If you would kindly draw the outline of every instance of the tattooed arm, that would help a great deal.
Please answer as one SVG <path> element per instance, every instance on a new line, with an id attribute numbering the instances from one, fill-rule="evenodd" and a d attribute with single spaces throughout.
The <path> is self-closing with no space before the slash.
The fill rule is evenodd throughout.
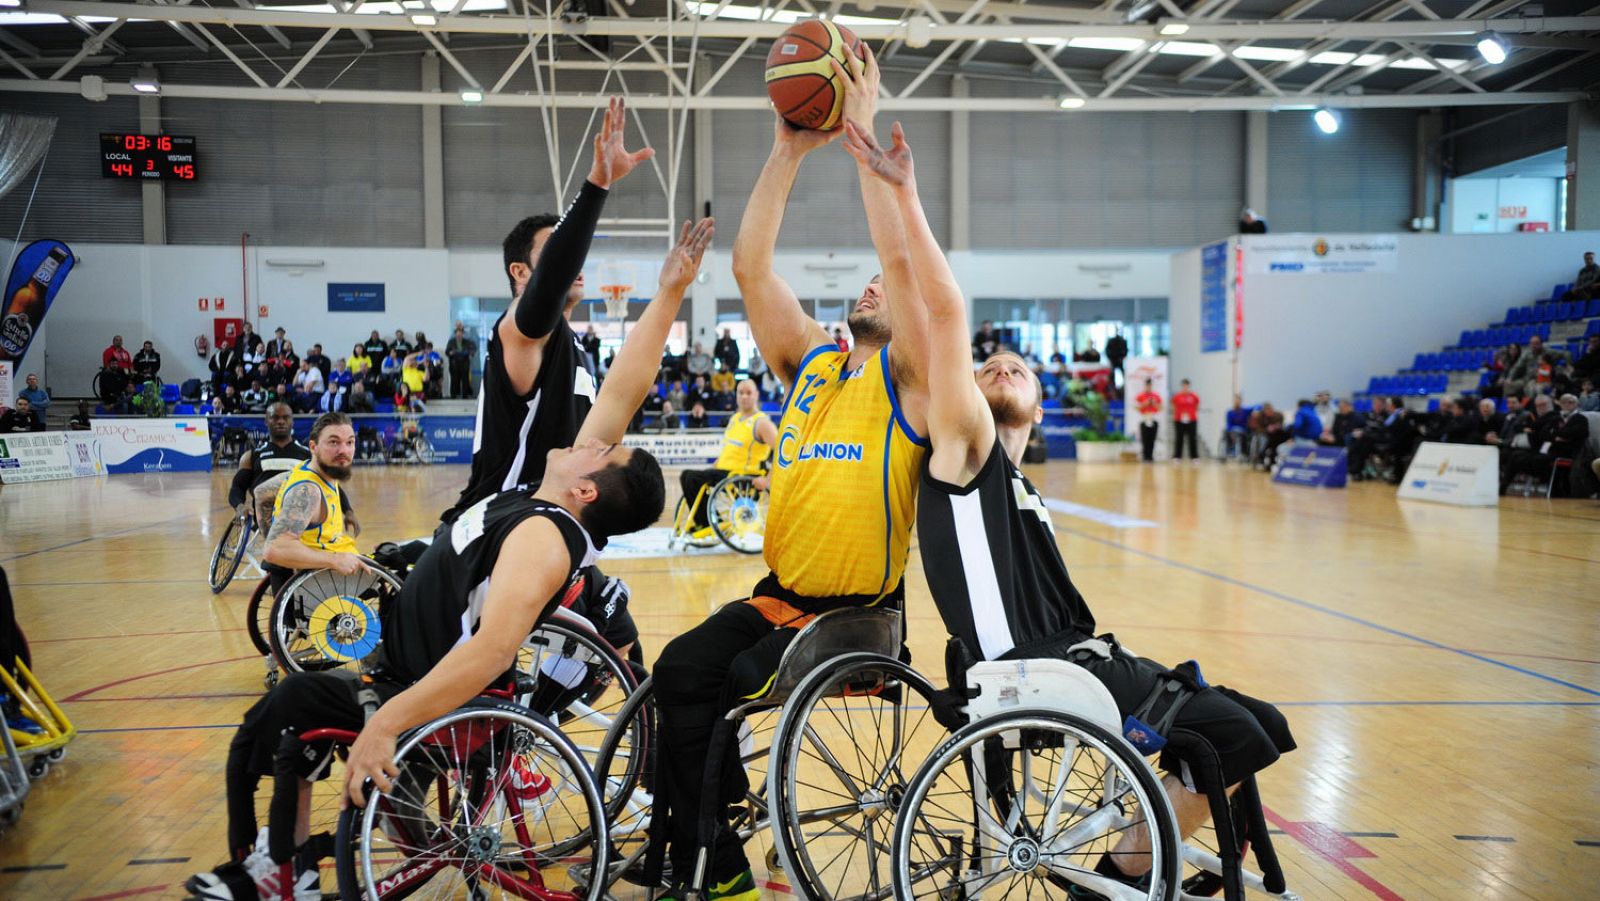
<path id="1" fill-rule="evenodd" d="M 344 574 L 350 574 L 365 568 L 358 555 L 326 551 L 308 546 L 299 539 L 302 532 L 324 520 L 326 513 L 320 491 L 313 484 L 302 482 L 288 487 L 279 504 L 280 508 L 266 537 L 265 558 L 267 562 L 293 570 L 328 569 Z"/>

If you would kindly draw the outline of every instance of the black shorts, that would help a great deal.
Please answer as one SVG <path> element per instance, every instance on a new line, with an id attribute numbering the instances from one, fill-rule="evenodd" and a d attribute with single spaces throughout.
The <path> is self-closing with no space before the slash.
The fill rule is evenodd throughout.
<path id="1" fill-rule="evenodd" d="M 247 769 L 252 776 L 270 776 L 274 771 L 273 761 L 285 733 L 297 735 L 312 729 L 329 728 L 358 732 L 364 726 L 364 712 L 358 697 L 360 686 L 358 674 L 343 670 L 293 673 L 273 688 L 247 711 L 233 741 L 234 746 L 248 752 Z M 404 686 L 396 683 L 378 682 L 373 685 L 381 701 L 386 701 L 403 690 Z"/>
<path id="2" fill-rule="evenodd" d="M 1297 747 L 1284 716 L 1270 704 L 1219 685 L 1196 693 L 1178 712 L 1171 728 L 1193 731 L 1213 746 L 1220 760 L 1224 784 L 1230 786 L 1274 763 L 1283 754 Z M 1120 649 L 1109 659 L 1091 655 L 1079 655 L 1073 659 L 1106 686 L 1123 717 L 1136 712 L 1169 668 Z M 1177 762 L 1164 752 L 1160 765 L 1168 772 L 1178 772 Z"/>

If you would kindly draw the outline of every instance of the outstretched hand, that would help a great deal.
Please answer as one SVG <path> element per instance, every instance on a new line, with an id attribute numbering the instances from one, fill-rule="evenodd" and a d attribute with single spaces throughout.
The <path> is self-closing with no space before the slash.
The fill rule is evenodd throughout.
<path id="1" fill-rule="evenodd" d="M 892 145 L 887 151 L 882 148 L 869 130 L 853 120 L 848 120 L 845 124 L 846 137 L 844 147 L 849 154 L 879 178 L 895 186 L 905 186 L 914 183 L 914 167 L 911 150 L 905 138 L 902 126 L 896 121 L 892 128 Z"/>
<path id="2" fill-rule="evenodd" d="M 828 132 L 796 127 L 784 119 L 781 114 L 775 114 L 775 149 L 782 147 L 796 151 L 802 155 L 827 145 L 843 135 L 843 129 L 837 129 Z"/>
<path id="3" fill-rule="evenodd" d="M 626 115 L 625 100 L 621 97 L 615 96 L 610 98 L 608 108 L 604 116 L 599 134 L 594 138 L 594 160 L 588 180 L 598 187 L 608 189 L 639 165 L 654 157 L 654 150 L 648 147 L 630 152 L 625 147 Z"/>
<path id="4" fill-rule="evenodd" d="M 866 43 L 862 41 L 860 57 L 850 49 L 848 44 L 844 45 L 846 64 L 830 58 L 831 66 L 845 92 L 842 113 L 843 119 L 860 122 L 870 128 L 876 113 L 879 94 L 880 72 L 873 53 Z"/>
<path id="5" fill-rule="evenodd" d="M 684 221 L 678 242 L 669 253 L 662 267 L 658 285 L 663 289 L 681 291 L 686 290 L 697 274 L 705 252 L 714 233 L 714 219 L 707 217 L 692 225 L 689 221 Z"/>

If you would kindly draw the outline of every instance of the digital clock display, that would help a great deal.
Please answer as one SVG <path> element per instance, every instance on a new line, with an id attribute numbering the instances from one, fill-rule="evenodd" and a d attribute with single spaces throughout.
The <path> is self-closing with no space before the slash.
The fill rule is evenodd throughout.
<path id="1" fill-rule="evenodd" d="M 190 136 L 152 135 L 114 133 L 101 133 L 102 176 L 107 178 L 152 179 L 194 181 L 198 174 L 196 139 Z"/>

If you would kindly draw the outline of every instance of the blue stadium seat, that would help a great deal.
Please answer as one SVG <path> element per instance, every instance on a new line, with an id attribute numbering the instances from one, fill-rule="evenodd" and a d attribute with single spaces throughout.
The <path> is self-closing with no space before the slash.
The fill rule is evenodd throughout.
<path id="1" fill-rule="evenodd" d="M 1420 353 L 1414 356 L 1412 369 L 1420 371 L 1428 368 L 1429 354 Z"/>
<path id="2" fill-rule="evenodd" d="M 1353 401 L 1353 407 L 1356 413 L 1371 413 L 1373 402 L 1371 398 L 1358 398 Z"/>
<path id="3" fill-rule="evenodd" d="M 1550 324 L 1546 323 L 1537 327 L 1537 333 L 1543 341 L 1549 342 L 1551 330 Z M 1531 333 L 1529 337 L 1531 338 Z"/>
<path id="4" fill-rule="evenodd" d="M 172 411 L 174 415 L 185 416 L 190 416 L 196 414 L 196 409 L 193 404 L 185 403 L 179 403 L 174 406 Z"/>
<path id="5" fill-rule="evenodd" d="M 1586 317 L 1600 317 L 1600 298 L 1595 298 L 1588 301 Z"/>
<path id="6" fill-rule="evenodd" d="M 180 401 L 180 386 L 176 384 L 162 384 L 160 392 L 160 396 L 163 401 L 170 404 Z"/>
<path id="7" fill-rule="evenodd" d="M 395 404 L 391 401 L 374 401 L 374 413 L 379 414 L 389 414 L 395 412 Z"/>
<path id="8" fill-rule="evenodd" d="M 1585 339 L 1589 336 L 1600 334 L 1600 319 L 1594 319 L 1589 322 L 1585 332 Z"/>
<path id="9" fill-rule="evenodd" d="M 1571 288 L 1566 284 L 1556 284 L 1553 287 L 1550 297 L 1551 300 L 1558 300 Z"/>

